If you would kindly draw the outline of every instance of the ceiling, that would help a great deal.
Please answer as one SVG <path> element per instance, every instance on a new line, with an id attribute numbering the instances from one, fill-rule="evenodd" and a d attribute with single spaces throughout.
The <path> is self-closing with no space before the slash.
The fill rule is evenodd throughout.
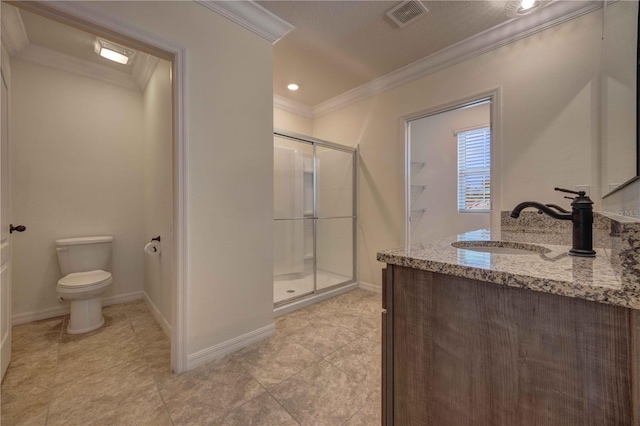
<path id="1" fill-rule="evenodd" d="M 429 12 L 404 28 L 399 28 L 386 16 L 386 12 L 401 2 L 395 1 L 257 1 L 260 5 L 293 25 L 294 29 L 274 45 L 274 93 L 311 107 L 436 52 L 498 25 L 510 19 L 505 12 L 506 1 L 423 1 Z M 294 93 L 286 88 L 289 83 L 297 83 L 301 88 Z"/>
<path id="2" fill-rule="evenodd" d="M 81 75 L 101 80 L 135 90 L 143 91 L 159 59 L 142 52 L 136 52 L 132 60 L 126 65 L 114 62 L 100 56 L 94 52 L 95 35 L 10 5 L 2 2 L 2 36 L 11 56 Z"/>

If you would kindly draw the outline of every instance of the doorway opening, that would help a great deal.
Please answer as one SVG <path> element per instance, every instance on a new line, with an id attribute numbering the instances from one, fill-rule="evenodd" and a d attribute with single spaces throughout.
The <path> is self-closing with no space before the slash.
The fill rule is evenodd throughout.
<path id="1" fill-rule="evenodd" d="M 45 22 L 49 25 L 67 26 L 76 35 L 83 32 L 94 38 L 123 46 L 132 51 L 137 58 L 155 57 L 152 61 L 133 62 L 133 66 L 146 66 L 141 74 L 146 76 L 148 81 L 140 81 L 139 74 L 128 79 L 127 72 L 110 63 L 109 66 L 119 72 L 103 75 L 102 88 L 94 82 L 90 82 L 91 76 L 42 63 L 26 59 L 38 53 L 48 52 L 56 48 L 54 37 L 45 40 L 49 45 L 36 47 L 20 58 L 20 52 L 12 52 L 19 67 L 33 69 L 33 74 L 54 74 L 70 83 L 74 75 L 85 82 L 87 90 L 101 90 L 108 97 L 108 81 L 110 77 L 123 95 L 129 98 L 130 104 L 126 108 L 162 105 L 162 110 L 138 112 L 143 121 L 147 118 L 151 121 L 145 130 L 132 130 L 133 124 L 127 120 L 127 113 L 122 110 L 120 120 L 114 120 L 113 144 L 103 141 L 88 149 L 93 140 L 86 138 L 84 146 L 78 139 L 78 147 L 89 155 L 94 151 L 97 157 L 87 162 L 84 172 L 98 174 L 97 169 L 106 169 L 104 162 L 99 167 L 100 155 L 122 143 L 119 138 L 131 130 L 128 136 L 146 146 L 137 146 L 137 153 L 122 153 L 132 163 L 138 160 L 148 172 L 141 179 L 150 185 L 139 191 L 141 207 L 130 206 L 131 222 L 149 216 L 142 228 L 134 237 L 130 231 L 120 235 L 114 235 L 113 266 L 116 270 L 118 261 L 121 269 L 119 273 L 114 273 L 114 282 L 129 274 L 121 268 L 132 270 L 126 263 L 131 262 L 135 256 L 138 266 L 142 265 L 143 273 L 159 283 L 155 286 L 157 291 L 143 289 L 119 287 L 105 295 L 110 299 L 104 304 L 125 302 L 132 298 L 143 298 L 157 309 L 150 309 L 170 339 L 168 363 L 173 371 L 180 373 L 186 369 L 185 336 L 184 258 L 185 254 L 184 180 L 184 111 L 183 107 L 184 81 L 184 50 L 170 43 L 150 36 L 136 29 L 83 13 L 82 9 L 71 6 L 33 2 L 12 2 L 3 6 L 3 14 L 5 6 L 13 7 L 34 22 Z M 96 216 L 93 224 L 87 224 L 81 229 L 73 229 L 74 215 L 69 213 L 66 225 L 57 231 L 61 233 L 58 238 L 105 233 L 111 234 L 102 221 Z M 18 323 L 54 315 L 61 309 L 51 308 L 28 312 L 3 313 L 3 317 Z M 162 265 L 147 262 L 159 263 L 159 257 L 149 258 L 143 254 L 144 244 L 161 235 Z M 110 182 L 106 174 L 94 182 L 97 187 L 95 191 L 84 191 L 97 202 L 100 194 L 105 195 L 99 188 L 110 186 Z M 98 104 L 94 113 L 96 123 L 110 120 L 100 114 L 100 100 L 85 97 Z M 120 183 L 119 189 L 111 188 L 125 198 L 131 195 L 132 188 Z M 114 175 L 125 172 L 126 166 L 113 163 L 111 168 Z M 122 260 L 121 251 L 127 245 L 132 251 L 127 259 Z M 3 211 L 3 225 L 7 216 L 19 221 L 24 219 Z M 119 195 L 106 195 L 114 205 L 119 202 Z M 75 159 L 80 164 L 89 157 L 79 153 Z M 88 55 L 98 55 L 93 51 L 77 61 L 92 62 Z M 17 94 L 10 82 L 8 90 L 10 99 Z M 88 121 L 77 120 L 76 125 L 80 127 L 89 127 Z M 60 189 L 58 180 L 50 179 L 50 187 Z M 35 234 L 39 229 L 26 223 L 28 229 Z M 151 157 L 145 158 L 141 152 L 152 152 Z M 162 218 L 150 217 L 161 210 Z M 119 209 L 114 208 L 110 212 L 114 217 Z M 66 192 L 68 196 L 74 196 L 74 189 Z M 64 109 L 68 103 L 60 102 L 59 107 Z M 148 145 L 149 141 L 158 143 L 155 147 Z M 48 266 L 49 272 L 54 269 L 55 264 Z M 36 25 L 37 30 L 43 30 L 43 25 Z M 92 67 L 85 67 L 85 71 L 92 72 Z M 48 240 L 47 248 L 55 247 Z M 132 93 L 126 94 L 127 84 Z M 110 224 L 117 230 L 121 226 Z M 70 58 L 74 52 L 66 52 Z M 70 171 L 60 166 L 61 171 Z M 149 133 L 148 141 L 143 137 Z M 34 41 L 39 37 L 35 36 L 30 41 Z M 113 102 L 105 99 L 103 103 Z M 10 110 L 9 115 L 17 112 Z M 152 134 L 155 128 L 158 134 Z M 80 103 L 84 97 L 79 96 Z"/>
<path id="2" fill-rule="evenodd" d="M 416 114 L 405 119 L 405 241 L 407 249 L 413 244 L 489 227 L 499 219 L 499 213 L 493 208 L 499 195 L 499 185 L 496 185 L 497 166 L 499 158 L 498 139 L 495 123 L 497 91 Z"/>

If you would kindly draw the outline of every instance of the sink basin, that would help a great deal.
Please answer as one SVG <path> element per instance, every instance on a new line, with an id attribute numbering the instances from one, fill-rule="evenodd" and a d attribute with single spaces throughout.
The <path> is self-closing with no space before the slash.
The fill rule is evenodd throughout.
<path id="1" fill-rule="evenodd" d="M 505 255 L 537 255 L 549 253 L 551 250 L 544 247 L 531 244 L 497 241 L 457 241 L 450 244 L 455 248 L 480 252 Z"/>

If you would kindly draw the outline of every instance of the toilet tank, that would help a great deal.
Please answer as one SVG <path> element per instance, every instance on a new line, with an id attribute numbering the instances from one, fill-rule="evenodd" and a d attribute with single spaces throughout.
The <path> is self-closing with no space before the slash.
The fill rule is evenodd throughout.
<path id="1" fill-rule="evenodd" d="M 113 236 L 96 236 L 94 237 L 85 237 L 61 239 L 56 240 L 56 250 L 59 263 L 62 274 L 66 276 L 71 273 L 78 272 L 84 272 L 94 270 L 103 270 L 108 271 L 111 260 L 112 246 Z"/>

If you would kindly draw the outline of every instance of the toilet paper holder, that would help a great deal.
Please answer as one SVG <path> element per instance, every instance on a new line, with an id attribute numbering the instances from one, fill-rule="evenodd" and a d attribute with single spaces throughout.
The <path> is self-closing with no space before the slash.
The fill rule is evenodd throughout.
<path id="1" fill-rule="evenodd" d="M 151 242 L 156 241 L 161 242 L 161 236 L 157 236 L 159 237 L 155 237 L 151 239 Z"/>

